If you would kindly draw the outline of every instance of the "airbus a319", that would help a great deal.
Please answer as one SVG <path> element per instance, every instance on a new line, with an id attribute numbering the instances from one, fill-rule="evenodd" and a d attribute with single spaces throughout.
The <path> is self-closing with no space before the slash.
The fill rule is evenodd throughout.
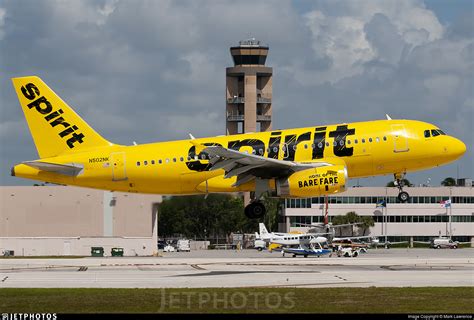
<path id="1" fill-rule="evenodd" d="M 96 132 L 38 77 L 30 76 L 12 79 L 39 156 L 37 160 L 25 161 L 12 167 L 11 172 L 13 176 L 61 184 L 116 191 L 173 195 L 238 192 L 252 192 L 252 200 L 245 208 L 245 215 L 250 218 L 261 218 L 266 210 L 260 198 L 267 192 L 272 196 L 286 198 L 311 197 L 342 192 L 346 189 L 348 179 L 393 174 L 399 188 L 399 198 L 403 203 L 410 197 L 403 189 L 401 180 L 407 172 L 426 169 L 449 163 L 461 157 L 466 151 L 465 144 L 454 137 L 447 135 L 435 125 L 421 121 L 392 119 L 316 126 L 311 127 L 234 135 L 183 140 L 127 146 L 111 143 Z"/>

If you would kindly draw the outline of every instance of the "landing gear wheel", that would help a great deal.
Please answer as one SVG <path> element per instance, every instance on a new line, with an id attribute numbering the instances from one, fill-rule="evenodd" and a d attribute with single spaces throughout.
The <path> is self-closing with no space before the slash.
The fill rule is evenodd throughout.
<path id="1" fill-rule="evenodd" d="M 410 198 L 408 193 L 404 191 L 403 191 L 398 194 L 398 198 L 400 201 L 400 202 L 404 203 L 408 201 L 409 199 Z"/>
<path id="2" fill-rule="evenodd" d="M 406 203 L 409 199 L 410 197 L 408 193 L 404 191 L 403 192 L 404 182 L 403 178 L 405 174 L 404 173 L 400 173 L 398 174 L 394 174 L 395 184 L 399 190 L 398 199 L 401 203 Z"/>
<path id="3" fill-rule="evenodd" d="M 258 219 L 264 217 L 266 213 L 266 209 L 262 202 L 258 202 L 260 201 L 255 201 L 246 206 L 244 212 L 247 217 L 251 219 Z"/>

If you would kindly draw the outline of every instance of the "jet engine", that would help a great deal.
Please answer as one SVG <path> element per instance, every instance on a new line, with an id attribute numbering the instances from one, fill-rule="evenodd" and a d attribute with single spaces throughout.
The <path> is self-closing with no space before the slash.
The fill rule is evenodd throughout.
<path id="1" fill-rule="evenodd" d="M 327 194 L 342 192 L 346 190 L 346 182 L 348 179 L 347 170 L 345 166 L 341 165 L 336 165 L 332 166 L 329 166 L 313 168 L 298 171 L 285 178 L 278 179 L 276 182 L 276 192 L 277 196 L 288 198 L 295 197 L 312 197 Z"/>

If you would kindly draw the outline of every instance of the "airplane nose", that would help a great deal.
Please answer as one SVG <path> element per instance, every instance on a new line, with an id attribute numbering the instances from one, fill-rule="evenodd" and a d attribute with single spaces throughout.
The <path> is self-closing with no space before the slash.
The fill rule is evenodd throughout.
<path id="1" fill-rule="evenodd" d="M 462 156 L 466 151 L 466 146 L 461 140 L 454 138 L 453 137 L 448 147 L 449 153 L 453 155 L 454 157 L 458 158 Z"/>

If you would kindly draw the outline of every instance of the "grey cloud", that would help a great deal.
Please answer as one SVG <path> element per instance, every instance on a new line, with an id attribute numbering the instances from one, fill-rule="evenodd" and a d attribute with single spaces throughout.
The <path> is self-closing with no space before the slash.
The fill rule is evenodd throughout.
<path id="1" fill-rule="evenodd" d="M 468 146 L 473 146 L 473 39 L 468 20 L 460 20 L 444 30 L 432 12 L 426 9 L 421 1 L 334 1 L 310 2 L 301 10 L 297 3 L 265 1 L 91 1 L 59 2 L 52 0 L 38 2 L 6 0 L 1 3 L 4 14 L 0 30 L 0 70 L 4 76 L 0 80 L 0 178 L 3 184 L 23 183 L 8 176 L 11 164 L 36 157 L 35 150 L 9 78 L 23 75 L 38 74 L 89 123 L 106 138 L 117 143 L 130 144 L 133 140 L 140 143 L 186 138 L 189 131 L 200 137 L 224 134 L 224 113 L 225 67 L 232 65 L 228 47 L 247 37 L 254 36 L 271 46 L 267 64 L 274 68 L 274 128 L 302 127 L 325 123 L 336 123 L 380 119 L 388 112 L 395 118 L 413 118 L 435 123 L 465 141 Z M 414 175 L 415 179 L 426 180 L 427 175 L 441 178 L 453 172 L 453 166 Z M 471 149 L 459 164 L 467 176 L 473 176 L 472 164 L 473 154 Z"/>
<path id="2" fill-rule="evenodd" d="M 373 17 L 364 27 L 366 38 L 372 46 L 377 52 L 381 60 L 393 64 L 397 64 L 406 45 L 402 38 L 399 34 L 397 29 L 384 14 L 376 13 Z"/>

